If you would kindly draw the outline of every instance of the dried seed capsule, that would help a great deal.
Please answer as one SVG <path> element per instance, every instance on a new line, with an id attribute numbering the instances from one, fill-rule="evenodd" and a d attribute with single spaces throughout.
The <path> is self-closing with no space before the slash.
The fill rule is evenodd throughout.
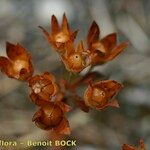
<path id="1" fill-rule="evenodd" d="M 91 107 L 94 108 L 99 109 L 103 109 L 109 106 L 119 107 L 117 106 L 119 106 L 117 101 L 116 100 L 112 100 L 112 99 L 122 87 L 122 85 L 121 84 L 116 82 L 117 81 L 109 80 L 104 80 L 106 81 L 102 81 L 95 83 L 89 85 L 84 94 L 84 99 L 86 104 Z"/>
<path id="2" fill-rule="evenodd" d="M 35 103 L 37 103 L 38 99 L 46 100 L 50 100 L 52 96 L 54 96 L 58 91 L 58 87 L 55 81 L 55 77 L 51 74 L 47 72 L 46 72 L 41 75 L 37 75 L 29 79 L 29 85 L 31 88 L 31 92 L 30 96 L 31 100 Z"/>
<path id="3" fill-rule="evenodd" d="M 99 38 L 100 32 L 100 30 L 96 22 L 94 20 L 89 30 L 87 37 L 87 42 L 89 53 L 89 58 L 91 65 L 96 65 L 105 63 L 113 59 L 119 54 L 128 46 L 128 42 L 123 42 L 119 44 L 117 44 L 117 37 L 116 33 L 112 33 L 101 39 Z"/>
<path id="4" fill-rule="evenodd" d="M 66 69 L 69 71 L 74 72 L 72 73 L 77 73 L 81 71 L 89 65 L 86 62 L 86 58 L 85 54 L 86 52 L 83 45 L 83 44 L 82 40 L 78 45 L 76 49 L 75 50 L 72 44 L 68 44 L 66 45 L 67 47 L 66 55 L 61 55 L 62 60 L 65 65 Z"/>
<path id="5" fill-rule="evenodd" d="M 57 51 L 61 53 L 65 53 L 65 51 L 66 47 L 65 47 L 68 42 L 71 43 L 69 42 L 73 43 L 73 42 L 76 37 L 78 31 L 73 31 L 75 32 L 70 31 L 68 22 L 65 14 L 64 13 L 62 21 L 62 25 L 60 28 L 57 20 L 57 19 L 54 15 L 52 16 L 51 21 L 51 34 L 48 33 L 44 28 L 40 26 L 40 27 L 42 30 L 48 41 Z"/>
<path id="6" fill-rule="evenodd" d="M 8 58 L 1 56 L 0 57 L 0 68 L 8 77 L 13 78 L 20 80 L 26 80 L 32 76 L 33 72 L 33 67 L 31 61 L 31 57 L 29 53 L 19 44 L 17 44 L 15 45 L 8 42 L 6 44 L 6 51 Z"/>
<path id="7" fill-rule="evenodd" d="M 68 112 L 70 110 L 68 106 L 69 105 L 67 105 L 62 102 L 55 102 L 57 103 L 52 102 L 48 102 L 45 104 L 42 105 L 44 106 L 41 106 L 39 110 L 34 114 L 32 121 L 35 122 L 36 125 L 40 128 L 46 130 L 50 130 L 52 129 L 56 131 L 57 132 L 65 134 L 69 134 L 70 132 L 69 124 L 66 118 L 65 117 L 65 112 Z"/>

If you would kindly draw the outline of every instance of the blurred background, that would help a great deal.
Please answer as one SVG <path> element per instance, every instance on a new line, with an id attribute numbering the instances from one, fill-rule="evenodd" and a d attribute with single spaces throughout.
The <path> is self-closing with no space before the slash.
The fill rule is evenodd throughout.
<path id="1" fill-rule="evenodd" d="M 114 60 L 104 65 L 96 67 L 95 70 L 103 74 L 107 78 L 116 80 L 124 84 L 124 89 L 119 93 L 118 97 L 121 108 L 119 109 L 112 109 L 110 108 L 103 111 L 97 111 L 93 110 L 89 113 L 85 113 L 78 109 L 75 110 L 69 114 L 69 119 L 72 131 L 71 135 L 64 138 L 69 139 L 77 140 L 77 147 L 64 148 L 64 149 L 79 150 L 120 150 L 123 143 L 127 143 L 131 145 L 137 145 L 138 141 L 140 138 L 144 139 L 147 149 L 148 150 L 150 147 L 150 47 L 149 41 L 150 25 L 150 0 L 41 0 L 0 0 L 0 55 L 5 55 L 5 42 L 8 41 L 14 43 L 18 42 L 31 52 L 35 69 L 35 73 L 41 73 L 44 71 L 48 71 L 54 74 L 59 78 L 61 63 L 57 54 L 52 49 L 38 27 L 40 25 L 50 30 L 50 19 L 52 14 L 55 14 L 61 22 L 63 13 L 65 12 L 68 18 L 72 30 L 81 29 L 76 40 L 86 39 L 87 32 L 93 20 L 97 22 L 101 29 L 101 37 L 113 32 L 118 32 L 118 41 L 122 41 L 126 40 L 130 42 L 129 47 L 118 57 Z M 46 132 L 41 130 L 35 126 L 31 119 L 36 109 L 35 105 L 29 102 L 27 85 L 12 79 L 8 79 L 4 74 L 0 73 L 0 139 L 21 141 L 32 140 L 51 140 L 52 136 L 50 132 Z M 10 148 L 9 149 L 53 149 L 55 148 L 43 147 L 26 147 L 26 145 L 21 145 L 20 147 Z M 1 147 L 0 149 L 8 149 Z"/>

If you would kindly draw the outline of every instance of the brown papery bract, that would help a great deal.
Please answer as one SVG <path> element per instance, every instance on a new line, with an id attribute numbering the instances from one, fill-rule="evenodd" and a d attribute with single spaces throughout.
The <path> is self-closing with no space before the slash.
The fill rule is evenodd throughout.
<path id="1" fill-rule="evenodd" d="M 6 57 L 0 56 L 0 68 L 8 77 L 13 78 L 24 81 L 31 77 L 33 73 L 33 67 L 31 62 L 31 58 L 30 54 L 19 44 L 15 44 L 17 45 L 7 42 L 6 43 L 6 51 L 8 58 Z"/>

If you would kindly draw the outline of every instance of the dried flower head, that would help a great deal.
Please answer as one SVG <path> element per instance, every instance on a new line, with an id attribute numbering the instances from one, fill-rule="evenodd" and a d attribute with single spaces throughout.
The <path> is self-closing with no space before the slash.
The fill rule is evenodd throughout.
<path id="1" fill-rule="evenodd" d="M 113 98 L 122 87 L 122 85 L 113 80 L 104 80 L 106 81 L 102 81 L 95 83 L 90 83 L 90 84 L 86 90 L 84 94 L 84 99 L 86 104 L 91 107 L 100 110 L 110 106 L 117 107 L 119 107 L 119 105 L 116 99 L 115 101 Z"/>
<path id="2" fill-rule="evenodd" d="M 71 72 L 76 73 L 77 73 L 83 70 L 88 65 L 86 59 L 86 52 L 84 48 L 83 42 L 81 41 L 78 45 L 76 49 L 75 50 L 72 44 L 67 44 L 67 50 L 66 55 L 61 55 L 62 60 L 65 65 L 66 69 Z"/>
<path id="3" fill-rule="evenodd" d="M 64 114 L 70 110 L 70 107 L 64 103 L 60 101 L 58 102 L 48 102 L 42 106 L 40 108 L 34 115 L 32 119 L 33 122 L 40 128 L 44 130 L 53 130 L 59 133 L 64 134 L 70 134 L 70 130 L 69 123 Z"/>
<path id="4" fill-rule="evenodd" d="M 59 25 L 56 17 L 53 15 L 51 19 L 51 34 L 48 33 L 44 28 L 40 26 L 40 28 L 41 28 L 49 43 L 59 52 L 60 52 L 64 53 L 65 51 L 65 47 L 66 43 L 71 42 L 69 43 L 73 43 L 73 42 L 76 37 L 78 31 L 73 31 L 75 32 L 70 31 L 69 25 L 65 14 L 63 16 L 61 28 Z"/>
<path id="5" fill-rule="evenodd" d="M 117 44 L 117 37 L 116 33 L 114 33 L 110 34 L 105 37 L 101 39 L 100 40 L 99 34 L 100 36 L 100 30 L 96 22 L 94 20 L 89 30 L 87 37 L 87 43 L 89 52 L 89 56 L 90 62 L 92 65 L 102 64 L 113 59 L 126 48 L 128 44 L 127 42 L 123 42 L 119 44 Z"/>
<path id="6" fill-rule="evenodd" d="M 30 78 L 28 82 L 29 83 L 29 87 L 31 87 L 31 92 L 30 97 L 32 101 L 36 104 L 38 103 L 38 101 L 42 99 L 42 100 L 46 100 L 46 101 L 51 99 L 53 95 L 54 96 L 58 91 L 58 87 L 55 81 L 55 77 L 51 74 L 47 72 L 46 72 L 41 75 L 36 75 Z"/>
<path id="7" fill-rule="evenodd" d="M 96 65 L 102 64 L 115 58 L 128 44 L 127 42 L 123 42 L 117 45 L 117 37 L 116 33 L 112 33 L 101 39 L 99 38 L 100 34 L 100 30 L 96 22 L 94 20 L 89 30 L 87 37 L 87 44 L 88 48 L 85 48 L 83 43 L 81 40 L 78 45 L 74 47 L 74 41 L 78 32 L 77 30 L 73 32 L 70 29 L 66 15 L 64 13 L 61 26 L 59 24 L 57 18 L 53 15 L 51 18 L 51 33 L 48 33 L 43 27 L 39 26 L 42 31 L 50 44 L 55 48 L 59 55 L 66 68 L 70 72 L 75 73 L 79 73 L 89 65 L 91 68 L 84 75 L 79 77 L 75 76 L 72 82 L 62 79 L 57 84 L 54 76 L 48 72 L 44 72 L 43 74 L 33 76 L 33 68 L 30 55 L 19 43 L 15 45 L 8 42 L 6 44 L 6 52 L 8 57 L 0 56 L 0 69 L 9 77 L 28 82 L 31 91 L 29 96 L 32 102 L 39 107 L 38 111 L 33 115 L 32 121 L 40 128 L 44 130 L 52 130 L 58 133 L 65 134 L 70 134 L 70 130 L 69 123 L 65 115 L 69 110 L 70 112 L 70 108 L 65 102 L 72 99 L 76 106 L 85 112 L 89 112 L 90 108 L 95 108 L 101 110 L 110 106 L 119 107 L 118 101 L 113 98 L 119 91 L 122 87 L 121 84 L 113 80 L 109 80 L 101 81 L 94 83 L 93 80 L 102 77 L 102 74 L 95 72 L 91 72 L 92 67 Z M 138 149 L 128 145 L 124 144 L 123 146 L 123 150 L 145 150 L 144 142 L 141 139 L 140 145 Z M 89 84 L 87 88 L 84 93 L 83 99 L 78 93 L 77 88 L 85 84 Z"/>
<path id="8" fill-rule="evenodd" d="M 13 78 L 20 80 L 26 80 L 30 77 L 32 76 L 33 72 L 33 67 L 31 61 L 31 57 L 29 53 L 19 44 L 14 45 L 14 44 L 7 42 L 6 43 L 6 51 L 8 58 L 6 57 L 0 56 L 0 68 L 8 77 Z"/>
<path id="9" fill-rule="evenodd" d="M 145 147 L 144 141 L 142 140 L 139 141 L 139 146 L 138 147 L 134 147 L 126 144 L 123 144 L 122 149 L 123 150 L 146 150 Z"/>

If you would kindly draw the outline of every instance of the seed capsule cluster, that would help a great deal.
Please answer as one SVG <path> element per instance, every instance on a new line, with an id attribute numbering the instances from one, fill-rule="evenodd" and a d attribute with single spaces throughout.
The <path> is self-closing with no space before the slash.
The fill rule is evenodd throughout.
<path id="1" fill-rule="evenodd" d="M 26 49 L 19 44 L 13 44 L 9 42 L 6 42 L 6 49 L 7 57 L 0 56 L 0 67 L 1 71 L 11 78 L 26 82 L 30 90 L 29 96 L 32 103 L 34 103 L 38 108 L 37 112 L 33 115 L 32 121 L 40 128 L 46 130 L 53 130 L 58 133 L 65 134 L 70 134 L 70 128 L 69 123 L 65 114 L 70 111 L 69 101 L 72 100 L 76 106 L 85 112 L 89 112 L 90 109 L 94 109 L 101 110 L 110 107 L 119 107 L 118 101 L 113 97 L 122 89 L 123 85 L 113 80 L 107 80 L 95 81 L 95 78 L 99 77 L 99 73 L 90 71 L 81 77 L 79 74 L 82 70 L 89 66 L 94 67 L 94 66 L 103 64 L 113 59 L 121 52 L 126 48 L 128 44 L 127 42 L 117 43 L 117 37 L 116 33 L 112 33 L 101 39 L 100 36 L 100 30 L 95 20 L 91 25 L 87 34 L 87 39 L 85 43 L 82 40 L 75 46 L 74 42 L 78 32 L 78 30 L 74 31 L 70 29 L 66 15 L 64 13 L 61 26 L 58 23 L 57 18 L 53 15 L 51 19 L 51 33 L 50 33 L 40 26 L 40 28 L 48 41 L 56 51 L 59 55 L 67 71 L 78 75 L 76 79 L 71 83 L 65 80 L 60 77 L 59 82 L 52 73 L 46 72 L 39 74 L 34 75 L 34 69 L 31 56 Z M 83 94 L 79 95 L 77 91 L 79 87 L 83 86 L 83 85 L 87 87 Z"/>
<path id="2" fill-rule="evenodd" d="M 49 43 L 55 50 L 59 55 L 61 60 L 65 67 L 67 71 L 78 75 L 76 79 L 72 82 L 69 82 L 60 77 L 59 82 L 53 74 L 46 71 L 43 73 L 34 75 L 34 69 L 31 56 L 28 52 L 23 46 L 18 43 L 17 44 L 13 44 L 9 42 L 6 42 L 6 51 L 7 57 L 0 56 L 0 70 L 10 78 L 13 78 L 20 81 L 24 81 L 28 86 L 30 90 L 29 97 L 30 97 L 30 101 L 38 107 L 38 109 L 33 116 L 32 120 L 36 125 L 38 127 L 44 130 L 52 130 L 60 134 L 70 134 L 70 129 L 69 122 L 65 114 L 70 111 L 71 107 L 68 105 L 69 101 L 73 100 L 73 101 L 77 108 L 78 108 L 85 112 L 89 112 L 90 109 L 102 110 L 111 107 L 119 107 L 118 101 L 114 98 L 117 93 L 123 88 L 123 85 L 113 80 L 97 80 L 101 75 L 97 72 L 93 72 L 89 70 L 84 76 L 80 76 L 79 73 L 86 68 L 90 66 L 92 68 L 98 65 L 101 65 L 108 62 L 112 60 L 124 50 L 127 46 L 128 42 L 117 43 L 117 33 L 112 33 L 108 35 L 103 38 L 100 38 L 100 28 L 94 20 L 89 29 L 87 35 L 85 43 L 81 40 L 77 45 L 74 44 L 78 31 L 78 30 L 73 31 L 70 29 L 66 15 L 64 14 L 62 19 L 62 23 L 60 26 L 57 19 L 54 15 L 51 18 L 51 34 L 43 28 L 44 27 L 39 26 Z M 139 140 L 139 146 L 135 147 L 125 144 L 122 145 L 122 150 L 146 150 L 145 145 L 143 140 Z M 82 95 L 77 94 L 79 93 L 76 91 L 84 85 L 86 89 Z"/>

